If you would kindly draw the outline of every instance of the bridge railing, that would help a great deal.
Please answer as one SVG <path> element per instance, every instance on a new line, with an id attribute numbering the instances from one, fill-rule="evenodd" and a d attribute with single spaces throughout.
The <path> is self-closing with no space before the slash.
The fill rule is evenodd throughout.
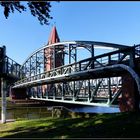
<path id="1" fill-rule="evenodd" d="M 135 52 L 135 47 L 129 48 L 122 49 L 115 51 L 107 53 L 93 57 L 88 58 L 80 61 L 78 62 L 63 66 L 58 67 L 53 69 L 49 71 L 45 71 L 36 75 L 30 76 L 20 80 L 14 84 L 17 85 L 19 84 L 33 81 L 46 78 L 51 78 L 62 75 L 67 75 L 78 72 L 83 71 L 89 69 L 94 69 L 111 65 L 116 64 L 124 63 L 128 65 L 131 65 L 130 61 L 132 61 L 133 57 L 132 58 L 134 50 Z"/>

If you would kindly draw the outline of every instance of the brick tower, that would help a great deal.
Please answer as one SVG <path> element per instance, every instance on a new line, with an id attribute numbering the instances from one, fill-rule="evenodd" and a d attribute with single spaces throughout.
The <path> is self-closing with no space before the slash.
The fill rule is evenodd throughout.
<path id="1" fill-rule="evenodd" d="M 45 59 L 46 59 L 45 63 L 46 61 L 45 66 L 45 70 L 48 71 L 52 69 L 63 65 L 64 64 L 64 60 L 63 55 L 64 57 L 63 53 L 64 55 L 63 51 L 64 47 L 59 45 L 60 46 L 52 46 L 45 49 Z M 48 45 L 49 45 L 60 42 L 60 40 L 55 26 L 53 27 L 48 40 Z"/>

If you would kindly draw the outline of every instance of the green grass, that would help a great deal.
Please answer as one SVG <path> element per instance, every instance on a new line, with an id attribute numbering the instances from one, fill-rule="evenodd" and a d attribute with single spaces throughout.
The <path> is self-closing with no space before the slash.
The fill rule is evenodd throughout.
<path id="1" fill-rule="evenodd" d="M 0 137 L 3 138 L 56 138 L 60 139 L 69 138 L 140 138 L 140 131 L 139 133 L 140 127 L 140 113 L 136 113 L 132 112 L 130 113 L 125 113 L 105 114 L 96 114 L 90 115 L 90 117 L 85 116 L 72 118 L 45 118 L 41 119 L 25 120 L 19 120 L 14 122 L 10 122 L 5 124 L 0 124 Z"/>

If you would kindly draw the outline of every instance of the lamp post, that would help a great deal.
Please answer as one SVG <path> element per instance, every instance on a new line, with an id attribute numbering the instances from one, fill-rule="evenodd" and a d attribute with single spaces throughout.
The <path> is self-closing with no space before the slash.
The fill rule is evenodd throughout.
<path id="1" fill-rule="evenodd" d="M 3 77 L 2 79 L 1 77 L 1 89 L 2 101 L 1 114 L 1 121 L 2 123 L 6 123 L 6 82 Z"/>
<path id="2" fill-rule="evenodd" d="M 1 84 L 0 82 L 1 86 L 1 90 L 0 88 L 1 92 L 1 98 L 2 96 L 1 100 L 1 104 L 2 102 L 1 106 L 2 104 L 1 111 L 1 121 L 2 123 L 6 123 L 6 81 L 3 77 L 3 75 L 5 72 L 5 60 L 6 52 L 6 48 L 4 45 L 1 50 L 0 56 L 1 62 L 0 66 L 1 64 L 1 70 L 2 76 L 0 80 Z"/>

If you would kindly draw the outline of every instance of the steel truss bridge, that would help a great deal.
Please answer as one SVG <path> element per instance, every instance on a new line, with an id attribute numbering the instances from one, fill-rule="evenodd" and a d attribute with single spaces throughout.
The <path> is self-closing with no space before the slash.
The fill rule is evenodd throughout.
<path id="1" fill-rule="evenodd" d="M 137 69 L 138 65 L 138 61 L 140 56 L 140 45 L 129 46 L 117 44 L 101 42 L 87 41 L 72 41 L 68 42 L 61 42 L 45 46 L 39 49 L 30 55 L 21 66 L 16 64 L 9 65 L 9 60 L 7 56 L 3 61 L 6 61 L 5 66 L 5 73 L 11 74 L 12 73 L 20 79 L 16 82 L 15 82 L 12 88 L 15 92 L 20 89 L 26 89 L 26 92 L 31 99 L 38 100 L 50 101 L 66 103 L 75 104 L 89 105 L 94 106 L 103 106 L 107 107 L 118 106 L 119 100 L 123 94 L 123 81 L 122 83 L 123 76 L 127 74 L 130 75 L 135 82 L 137 89 L 138 93 L 140 93 L 140 81 L 139 74 Z M 11 72 L 11 69 L 14 65 L 14 68 Z M 100 47 L 101 53 L 98 52 Z"/>
<path id="2" fill-rule="evenodd" d="M 45 46 L 39 49 L 29 56 L 20 68 L 19 73 L 21 79 L 14 83 L 13 90 L 27 88 L 27 93 L 31 99 L 40 100 L 59 102 L 74 104 L 90 105 L 97 106 L 117 106 L 122 95 L 123 94 L 122 89 L 123 84 L 122 79 L 123 75 L 128 74 L 133 78 L 137 86 L 139 94 L 140 92 L 140 80 L 139 75 L 137 71 L 137 65 L 136 63 L 139 58 L 140 54 L 139 49 L 139 45 L 129 46 L 122 45 L 109 43 L 89 41 L 72 41 L 68 42 L 61 42 Z M 102 49 L 102 53 L 96 53 L 100 47 Z M 105 52 L 106 49 L 109 52 Z"/>

